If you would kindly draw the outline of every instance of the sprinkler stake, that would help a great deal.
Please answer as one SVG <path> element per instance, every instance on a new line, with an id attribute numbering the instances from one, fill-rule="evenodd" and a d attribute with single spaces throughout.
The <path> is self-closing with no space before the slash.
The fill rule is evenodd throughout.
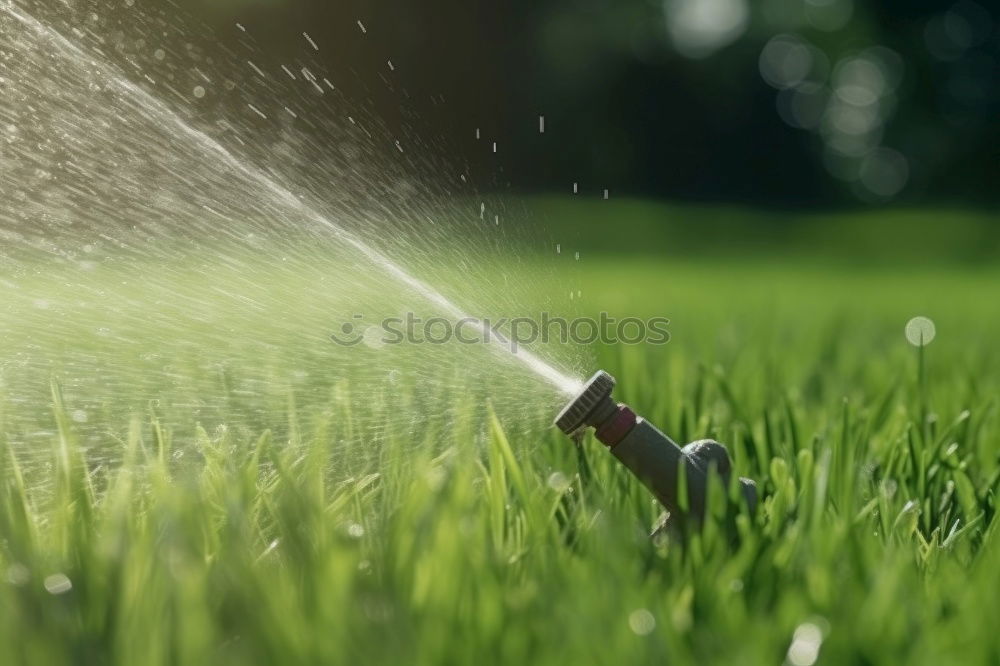
<path id="1" fill-rule="evenodd" d="M 572 436 L 588 426 L 595 428 L 597 439 L 606 445 L 614 456 L 627 467 L 668 510 L 672 521 L 683 521 L 687 515 L 699 524 L 705 516 L 709 473 L 713 468 L 726 488 L 731 474 L 731 462 L 725 447 L 714 440 L 702 440 L 691 443 L 682 448 L 646 420 L 636 415 L 627 405 L 615 402 L 611 396 L 616 380 L 607 373 L 599 370 L 586 384 L 580 393 L 556 416 L 555 425 L 566 434 Z M 739 478 L 742 494 L 752 511 L 755 507 L 757 498 L 756 485 L 751 479 Z M 679 499 L 678 480 L 679 468 L 684 463 L 687 491 L 687 509 L 682 511 Z"/>

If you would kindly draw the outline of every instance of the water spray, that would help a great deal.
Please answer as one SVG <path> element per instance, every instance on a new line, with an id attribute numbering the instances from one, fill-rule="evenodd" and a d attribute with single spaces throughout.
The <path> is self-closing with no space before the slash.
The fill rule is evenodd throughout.
<path id="1" fill-rule="evenodd" d="M 690 519 L 699 524 L 705 516 L 710 475 L 717 474 L 724 487 L 728 487 L 731 474 L 731 460 L 724 446 L 712 440 L 695 441 L 682 448 L 625 404 L 615 402 L 610 396 L 617 382 L 611 375 L 599 370 L 556 418 L 555 424 L 561 431 L 572 436 L 588 427 L 594 427 L 597 439 L 607 446 L 612 454 L 630 470 L 669 511 L 671 522 Z M 751 510 L 755 509 L 757 498 L 756 485 L 751 479 L 739 478 L 740 492 Z M 686 502 L 682 502 L 682 485 L 686 485 Z M 679 479 L 682 467 L 684 471 L 684 483 Z"/>
<path id="2" fill-rule="evenodd" d="M 135 111 L 154 121 L 159 126 L 171 129 L 175 136 L 183 139 L 198 150 L 199 157 L 224 168 L 223 172 L 237 175 L 254 190 L 257 195 L 286 213 L 314 224 L 369 261 L 372 266 L 424 301 L 438 308 L 456 321 L 466 321 L 479 332 L 479 338 L 504 359 L 518 362 L 564 394 L 571 395 L 579 389 L 579 383 L 526 349 L 519 348 L 480 319 L 471 316 L 430 284 L 410 273 L 397 262 L 332 217 L 323 213 L 298 196 L 267 171 L 245 160 L 208 134 L 192 125 L 182 116 L 173 111 L 165 102 L 134 82 L 112 64 L 97 59 L 58 31 L 45 25 L 29 14 L 0 0 L 0 12 L 12 19 L 23 29 L 35 35 L 55 51 L 60 51 L 74 61 L 89 64 L 93 70 L 109 72 L 103 79 L 104 85 L 131 102 Z"/>
<path id="3" fill-rule="evenodd" d="M 472 322 L 494 353 L 521 366 L 573 399 L 556 421 L 560 428 L 570 435 L 589 425 L 597 428 L 597 437 L 652 491 L 678 521 L 688 514 L 700 520 L 704 516 L 709 475 L 713 468 L 726 480 L 731 468 L 724 447 L 714 442 L 697 442 L 682 449 L 661 432 L 609 397 L 616 382 L 607 373 L 599 372 L 585 386 L 527 350 L 517 348 L 482 321 L 468 316 L 461 307 L 343 224 L 338 217 L 312 205 L 268 171 L 242 158 L 213 134 L 206 133 L 103 56 L 99 50 L 85 48 L 12 3 L 0 0 L 0 16 L 6 45 L 12 41 L 15 51 L 29 43 L 46 56 L 44 61 L 30 61 L 18 78 L 25 91 L 47 95 L 76 83 L 78 76 L 51 76 L 48 72 L 78 74 L 90 82 L 79 98 L 72 95 L 51 102 L 53 117 L 32 111 L 29 103 L 23 104 L 33 122 L 44 126 L 44 136 L 55 136 L 60 150 L 49 154 L 52 161 L 78 170 L 68 175 L 60 205 L 76 210 L 81 191 L 96 211 L 105 211 L 105 200 L 131 202 L 135 213 L 147 213 L 152 219 L 148 226 L 135 221 L 130 225 L 146 239 L 160 239 L 160 221 L 173 219 L 190 221 L 190 229 L 206 228 L 202 216 L 213 215 L 228 220 L 218 233 L 242 243 L 259 228 L 253 224 L 235 225 L 245 212 L 245 192 L 253 192 L 253 206 L 262 217 L 303 221 L 357 253 L 382 275 L 454 319 Z M 163 167 L 185 194 L 168 199 L 182 209 L 183 215 L 170 206 L 150 205 L 141 194 L 145 188 L 122 164 L 154 162 L 157 156 L 170 157 L 172 151 L 199 164 L 214 186 L 225 188 L 229 201 L 197 178 L 186 179 Z M 129 118 L 141 129 L 169 134 L 169 141 L 153 153 L 141 132 L 129 142 L 118 141 L 115 129 L 122 117 Z M 77 110 L 111 99 L 108 125 L 80 123 L 88 117 Z M 114 139 L 125 148 L 109 157 L 87 140 L 92 133 Z M 13 156 L 28 169 L 40 161 L 31 146 Z M 752 482 L 741 480 L 747 500 L 753 505 L 756 495 Z M 103 185 L 115 196 L 96 197 L 91 185 Z M 93 215 L 94 231 L 102 233 L 103 215 Z M 0 233 L 14 226 L 0 214 Z M 71 186 L 77 176 L 89 184 L 83 189 Z M 7 105 L 0 109 L 0 118 L 12 115 Z M 20 229 L 14 228 L 6 237 L 20 238 Z M 680 483 L 679 469 L 684 469 L 686 484 Z M 96 159 L 88 161 L 88 153 L 97 151 Z M 681 502 L 679 488 L 687 489 Z M 40 76 L 44 87 L 34 84 Z"/>

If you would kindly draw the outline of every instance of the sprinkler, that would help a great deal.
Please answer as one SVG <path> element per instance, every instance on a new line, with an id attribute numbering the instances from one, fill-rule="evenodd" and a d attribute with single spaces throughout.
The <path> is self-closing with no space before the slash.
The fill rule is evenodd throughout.
<path id="1" fill-rule="evenodd" d="M 727 488 L 731 471 L 731 461 L 724 446 L 712 440 L 695 441 L 682 448 L 626 405 L 614 401 L 611 395 L 616 383 L 614 377 L 600 370 L 588 381 L 580 392 L 556 417 L 555 426 L 571 437 L 588 426 L 594 428 L 597 439 L 607 446 L 612 454 L 627 467 L 668 510 L 671 522 L 684 522 L 687 516 L 699 524 L 705 516 L 709 476 L 713 469 Z M 757 497 L 756 485 L 751 479 L 739 478 L 743 498 L 753 511 Z M 687 509 L 682 509 L 679 488 L 679 468 L 684 465 L 687 490 Z"/>

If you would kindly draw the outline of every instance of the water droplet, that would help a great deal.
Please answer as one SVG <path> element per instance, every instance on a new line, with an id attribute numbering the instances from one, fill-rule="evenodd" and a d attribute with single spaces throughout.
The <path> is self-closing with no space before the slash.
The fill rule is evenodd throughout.
<path id="1" fill-rule="evenodd" d="M 46 590 L 53 595 L 60 595 L 70 591 L 73 587 L 70 579 L 64 574 L 60 573 L 56 573 L 45 578 L 43 583 Z"/>
<path id="2" fill-rule="evenodd" d="M 571 482 L 569 478 L 561 471 L 555 471 L 548 477 L 547 484 L 548 486 L 557 492 L 562 493 L 569 489 Z"/>
<path id="3" fill-rule="evenodd" d="M 447 478 L 447 473 L 441 466 L 434 466 L 427 470 L 425 474 L 425 479 L 430 490 L 435 491 L 439 491 L 444 485 Z"/>
<path id="4" fill-rule="evenodd" d="M 11 585 L 18 586 L 22 586 L 28 583 L 30 579 L 30 571 L 22 564 L 16 562 L 9 565 L 7 572 L 7 580 Z"/>
<path id="5" fill-rule="evenodd" d="M 206 91 L 204 87 L 199 85 L 193 89 L 193 94 L 195 98 L 201 99 L 206 96 Z"/>
<path id="6" fill-rule="evenodd" d="M 634 611 L 629 615 L 628 622 L 630 629 L 637 635 L 642 636 L 649 635 L 656 628 L 656 621 L 653 615 L 645 608 L 641 608 Z"/>
<path id="7" fill-rule="evenodd" d="M 377 326 L 370 326 L 364 330 L 363 337 L 363 341 L 366 346 L 372 349 L 382 349 L 386 344 L 383 336 L 383 332 L 381 328 Z"/>
<path id="8" fill-rule="evenodd" d="M 800 625 L 795 630 L 792 642 L 788 649 L 787 656 L 789 663 L 795 666 L 811 666 L 816 662 L 823 639 L 823 632 L 817 625 L 808 622 Z"/>

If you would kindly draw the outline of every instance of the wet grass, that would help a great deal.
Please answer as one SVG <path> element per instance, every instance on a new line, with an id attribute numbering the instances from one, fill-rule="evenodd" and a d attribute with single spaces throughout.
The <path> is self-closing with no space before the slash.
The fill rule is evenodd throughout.
<path id="1" fill-rule="evenodd" d="M 1000 653 L 992 619 L 1000 614 L 996 497 L 1000 482 L 998 274 L 983 270 L 894 268 L 844 269 L 753 263 L 604 262 L 585 256 L 571 285 L 582 290 L 581 310 L 671 318 L 672 341 L 664 346 L 595 347 L 596 364 L 619 377 L 619 396 L 679 440 L 713 436 L 729 445 L 739 473 L 757 479 L 765 499 L 757 514 L 739 516 L 735 544 L 714 522 L 687 543 L 653 543 L 645 536 L 659 509 L 593 439 L 579 447 L 549 429 L 518 430 L 509 411 L 456 388 L 433 397 L 449 409 L 407 428 L 397 413 L 422 397 L 419 376 L 395 384 L 391 400 L 375 400 L 362 381 L 332 372 L 315 376 L 308 409 L 292 394 L 279 418 L 248 427 L 178 426 L 150 408 L 107 412 L 102 445 L 118 451 L 113 461 L 89 456 L 75 412 L 71 367 L 53 371 L 37 404 L 0 401 L 0 664 L 623 663 L 811 663 L 818 649 L 820 663 L 997 663 Z M 934 318 L 939 336 L 921 352 L 905 342 L 903 326 L 915 314 Z M 236 358 L 229 352 L 229 382 L 197 384 L 222 393 L 266 359 Z M 21 436 L 32 427 L 47 433 L 28 455 Z M 282 364 L 311 363 L 308 353 L 281 349 Z M 131 404 L 135 397 L 113 387 L 109 399 Z"/>

